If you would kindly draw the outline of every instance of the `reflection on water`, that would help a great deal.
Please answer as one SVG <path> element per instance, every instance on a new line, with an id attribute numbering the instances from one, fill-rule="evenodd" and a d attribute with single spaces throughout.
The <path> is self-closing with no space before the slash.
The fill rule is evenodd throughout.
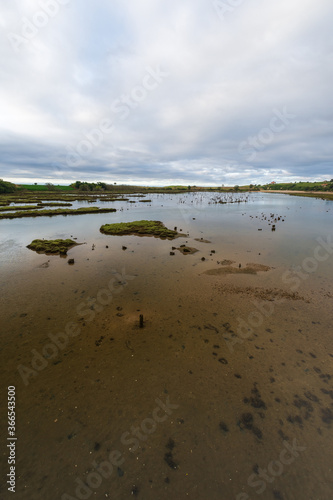
<path id="1" fill-rule="evenodd" d="M 330 499 L 333 493 L 328 471 L 333 456 L 330 438 L 333 418 L 332 313 L 333 251 L 327 242 L 332 235 L 332 203 L 320 200 L 259 193 L 235 196 L 241 203 L 219 204 L 216 193 L 190 193 L 175 195 L 150 195 L 151 203 L 105 202 L 92 205 L 116 207 L 117 213 L 0 221 L 2 352 L 2 398 L 6 398 L 4 386 L 16 385 L 18 397 L 18 497 L 24 499 L 112 498 L 179 499 L 189 497 L 203 499 Z M 98 232 L 101 224 L 142 219 L 161 220 L 169 227 L 181 230 L 185 237 L 172 241 L 133 236 L 111 237 Z M 66 258 L 36 254 L 25 247 L 35 238 L 55 239 L 73 237 L 85 244 L 71 249 L 68 255 L 76 260 L 74 266 L 68 266 Z M 232 260 L 236 269 L 244 269 L 247 263 L 264 264 L 272 269 L 257 274 L 207 275 L 204 271 L 221 268 L 223 260 Z M 170 254 L 171 249 L 185 243 L 199 250 L 194 255 Z M 3 484 L 0 498 L 10 498 Z M 144 328 L 139 327 L 139 315 L 144 315 Z M 325 242 L 318 254 L 318 238 Z M 26 367 L 23 378 L 17 366 Z M 75 202 L 75 206 L 85 206 L 86 202 Z M 118 450 L 118 460 L 110 452 Z M 97 466 L 104 462 L 104 472 Z"/>
<path id="2" fill-rule="evenodd" d="M 177 195 L 153 194 L 149 196 L 151 203 L 139 203 L 140 198 L 130 198 L 135 204 L 120 200 L 116 202 L 95 202 L 93 206 L 115 207 L 118 212 L 110 214 L 32 218 L 0 221 L 0 249 L 13 240 L 13 245 L 9 251 L 2 252 L 0 262 L 4 273 L 14 273 L 21 266 L 27 269 L 27 262 L 34 262 L 37 258 L 24 248 L 34 239 L 41 238 L 49 239 L 77 237 L 78 241 L 90 243 L 104 242 L 105 238 L 99 232 L 100 226 L 107 223 L 146 219 L 161 220 L 170 228 L 177 226 L 185 234 L 189 233 L 192 238 L 200 237 L 204 234 L 207 239 L 214 240 L 214 245 L 221 251 L 228 253 L 243 252 L 248 246 L 252 253 L 265 255 L 268 264 L 282 264 L 286 266 L 296 265 L 304 258 L 310 256 L 318 236 L 326 237 L 331 234 L 332 212 L 332 202 L 313 199 L 274 194 L 253 193 L 249 195 L 233 195 L 233 201 L 241 200 L 241 203 L 218 204 L 213 200 L 226 199 L 226 195 L 203 193 L 186 193 Z M 271 215 L 282 218 L 276 222 L 276 231 L 272 232 L 269 224 Z M 90 205 L 87 201 L 73 203 L 73 208 Z M 325 272 L 330 272 L 332 266 L 326 265 Z"/>

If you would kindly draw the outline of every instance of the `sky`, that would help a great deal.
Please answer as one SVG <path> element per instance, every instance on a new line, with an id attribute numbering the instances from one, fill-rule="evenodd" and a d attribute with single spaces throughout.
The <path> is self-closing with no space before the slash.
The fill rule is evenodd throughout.
<path id="1" fill-rule="evenodd" d="M 0 8 L 1 60 L 0 95 L 0 178 L 17 183 L 45 183 L 66 184 L 77 180 L 144 185 L 188 184 L 201 186 L 259 184 L 271 182 L 324 180 L 333 178 L 332 158 L 333 0 L 167 0 L 93 0 L 2 0 Z"/>

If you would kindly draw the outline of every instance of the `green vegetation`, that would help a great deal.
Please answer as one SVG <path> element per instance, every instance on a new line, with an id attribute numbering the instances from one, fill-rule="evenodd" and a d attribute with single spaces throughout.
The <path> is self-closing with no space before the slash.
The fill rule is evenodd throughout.
<path id="1" fill-rule="evenodd" d="M 41 202 L 37 205 L 39 208 L 48 206 L 49 207 L 57 207 L 72 206 L 72 203 L 43 203 Z"/>
<path id="2" fill-rule="evenodd" d="M 83 201 L 96 202 L 99 200 L 99 196 L 94 195 L 90 194 L 66 194 L 62 193 L 58 194 L 46 192 L 35 192 L 27 193 L 19 192 L 19 194 L 6 194 L 0 195 L 0 205 L 3 205 L 11 203 L 22 204 L 29 204 L 49 206 L 68 206 L 67 204 L 71 204 L 75 201 Z M 67 203 L 65 205 L 61 202 Z"/>
<path id="3" fill-rule="evenodd" d="M 30 206 L 32 205 L 20 206 L 8 206 L 0 207 L 0 212 L 3 211 L 16 211 L 33 210 L 37 210 L 43 207 L 49 206 L 53 207 L 58 206 L 64 207 L 62 206 L 72 206 L 72 204 L 70 203 L 47 203 L 45 204 L 41 203 L 41 204 Z"/>
<path id="4" fill-rule="evenodd" d="M 52 183 L 48 183 L 44 185 L 41 185 L 35 184 L 31 185 L 25 184 L 19 185 L 20 190 L 24 190 L 36 192 L 45 191 L 45 192 L 52 191 L 73 191 L 73 189 L 71 186 L 53 185 Z"/>
<path id="5" fill-rule="evenodd" d="M 333 191 L 333 179 L 329 180 L 331 181 L 307 182 L 285 183 L 270 184 L 262 186 L 262 189 L 267 190 L 277 190 L 300 191 L 313 191 L 328 192 Z"/>
<path id="6" fill-rule="evenodd" d="M 26 247 L 28 248 L 37 252 L 37 253 L 54 254 L 66 255 L 68 250 L 73 247 L 80 244 L 70 239 L 62 240 L 64 239 L 50 240 L 45 240 L 37 239 L 33 240 L 31 244 Z"/>
<path id="7" fill-rule="evenodd" d="M 126 223 L 122 223 L 108 224 L 101 226 L 100 230 L 103 234 L 112 235 L 132 235 L 130 234 L 141 236 L 154 236 L 158 237 L 163 238 L 173 239 L 181 235 L 176 231 L 171 230 L 165 227 L 163 223 L 159 221 L 154 221 L 142 220 L 140 221 L 135 221 Z"/>
<path id="8" fill-rule="evenodd" d="M 0 193 L 10 193 L 15 192 L 17 188 L 16 187 L 15 185 L 9 182 L 3 181 L 1 178 L 0 180 Z"/>
<path id="9" fill-rule="evenodd" d="M 153 187 L 129 185 L 113 183 L 109 184 L 102 182 L 86 182 L 78 181 L 68 186 L 55 185 L 51 183 L 37 185 L 37 183 L 31 184 L 16 185 L 11 183 L 0 180 L 0 207 L 10 202 L 16 201 L 20 203 L 36 203 L 47 200 L 68 202 L 69 201 L 80 200 L 93 201 L 100 198 L 103 201 L 115 201 L 115 198 L 125 194 L 135 196 L 148 196 L 152 193 L 164 193 L 181 194 L 187 192 L 219 192 L 226 193 L 231 192 L 268 191 L 297 191 L 310 192 L 314 191 L 323 192 L 333 192 L 333 179 L 325 181 L 311 182 L 281 183 L 272 183 L 264 185 L 254 184 L 229 186 L 202 187 L 194 185 L 173 185 L 161 187 Z"/>
<path id="10" fill-rule="evenodd" d="M 12 213 L 0 213 L 0 219 L 10 219 L 26 217 L 52 216 L 63 215 L 77 215 L 88 214 L 105 213 L 116 212 L 116 209 L 110 208 L 88 207 L 90 208 L 68 209 L 42 210 L 32 210 L 20 211 Z"/>
<path id="11" fill-rule="evenodd" d="M 91 183 L 85 182 L 77 181 L 69 186 L 73 189 L 74 189 L 86 192 L 89 191 L 95 191 L 93 192 L 99 191 L 103 191 L 107 190 L 108 187 L 106 183 L 102 182 L 95 183 Z"/>
<path id="12" fill-rule="evenodd" d="M 100 199 L 101 202 L 107 202 L 124 201 L 129 201 L 129 198 L 121 197 L 112 197 L 102 196 Z"/>

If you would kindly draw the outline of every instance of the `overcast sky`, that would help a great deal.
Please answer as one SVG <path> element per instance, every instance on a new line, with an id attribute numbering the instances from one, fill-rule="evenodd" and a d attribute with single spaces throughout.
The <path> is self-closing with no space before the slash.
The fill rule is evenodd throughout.
<path id="1" fill-rule="evenodd" d="M 229 185 L 275 181 L 333 179 L 332 156 L 333 0 L 167 0 L 1 0 L 0 13 L 1 42 L 0 115 L 0 177 L 16 182 L 46 182 L 63 183 L 79 180 L 155 185 L 178 184 L 207 185 Z"/>

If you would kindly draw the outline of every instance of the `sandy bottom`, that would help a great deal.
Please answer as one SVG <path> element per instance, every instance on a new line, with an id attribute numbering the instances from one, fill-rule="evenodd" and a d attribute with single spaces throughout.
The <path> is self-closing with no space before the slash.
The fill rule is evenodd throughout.
<path id="1" fill-rule="evenodd" d="M 283 270 L 255 268 L 258 274 L 220 274 L 225 267 L 214 264 L 216 259 L 232 261 L 233 255 L 214 255 L 214 261 L 201 262 L 202 254 L 169 256 L 172 242 L 153 242 L 154 249 L 163 246 L 163 253 L 155 256 L 140 238 L 140 248 L 112 254 L 98 248 L 88 256 L 88 244 L 74 249 L 75 265 L 71 266 L 58 257 L 36 256 L 35 267 L 6 283 L 6 303 L 2 301 L 1 314 L 5 328 L 2 340 L 1 401 L 6 401 L 6 386 L 15 384 L 17 393 L 17 499 L 40 500 L 84 498 L 193 499 L 211 500 L 284 499 L 331 500 L 333 496 L 332 466 L 333 376 L 332 364 L 333 352 L 331 329 L 332 296 L 328 290 L 312 290 L 310 280 L 295 294 L 277 282 Z M 17 370 L 19 365 L 30 368 L 35 351 L 44 356 L 35 367 L 35 374 L 24 381 Z M 1 499 L 13 498 L 1 481 Z M 59 347 L 54 351 L 49 335 L 58 335 Z M 65 340 L 65 328 L 76 335 Z M 139 327 L 139 314 L 144 316 L 144 328 Z M 6 435 L 6 423 L 2 421 L 2 435 Z M 7 469 L 6 450 L 1 457 Z M 97 465 L 103 462 L 101 472 L 96 475 Z M 79 483 L 85 488 L 75 491 Z M 219 271 L 204 274 L 212 268 Z"/>

